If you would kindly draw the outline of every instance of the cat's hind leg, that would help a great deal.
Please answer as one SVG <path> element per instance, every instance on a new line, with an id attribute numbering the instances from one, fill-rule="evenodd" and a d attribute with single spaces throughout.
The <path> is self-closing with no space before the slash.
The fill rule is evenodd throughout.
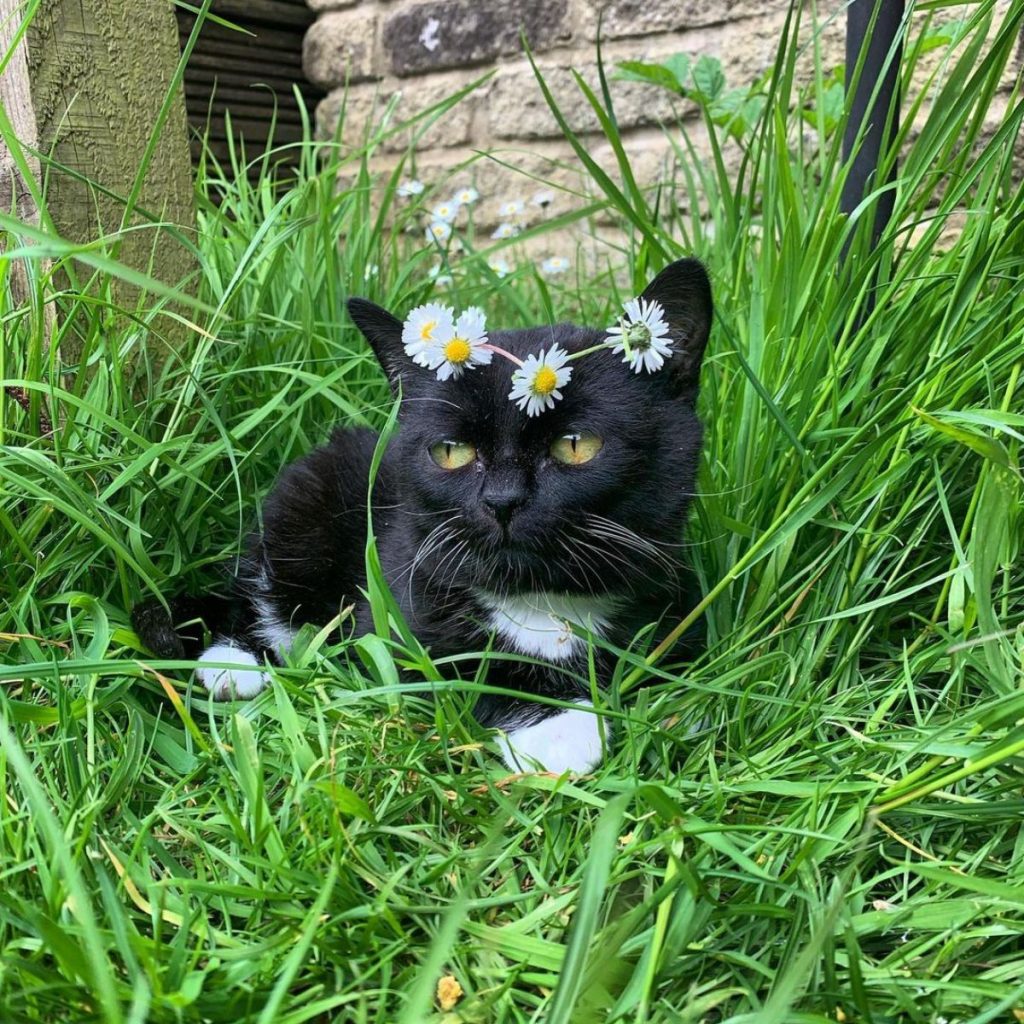
<path id="1" fill-rule="evenodd" d="M 171 600 L 167 608 L 155 600 L 144 602 L 132 611 L 132 621 L 139 637 L 152 652 L 163 658 L 197 660 L 196 677 L 215 700 L 249 699 L 266 687 L 269 678 L 265 667 L 268 657 L 272 663 L 290 647 L 291 634 L 273 614 L 260 589 L 248 586 L 243 589 L 236 579 L 231 597 L 207 596 L 181 596 Z M 207 632 L 213 640 L 207 645 L 204 638 Z"/>
<path id="2" fill-rule="evenodd" d="M 257 653 L 240 646 L 237 638 L 219 637 L 202 653 L 197 662 L 196 677 L 216 700 L 247 699 L 256 696 L 268 684 L 268 676 L 264 668 L 264 660 Z"/>

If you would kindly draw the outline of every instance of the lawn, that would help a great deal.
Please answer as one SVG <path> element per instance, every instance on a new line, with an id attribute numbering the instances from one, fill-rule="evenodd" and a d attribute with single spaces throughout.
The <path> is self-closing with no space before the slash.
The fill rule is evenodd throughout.
<path id="1" fill-rule="evenodd" d="M 578 217 L 538 224 L 530 233 L 587 228 L 598 208 L 617 219 L 627 240 L 596 270 L 545 276 L 519 255 L 522 238 L 496 243 L 468 232 L 433 277 L 439 247 L 425 241 L 422 209 L 448 194 L 442 181 L 417 200 L 396 194 L 415 156 L 384 180 L 368 173 L 380 132 L 355 151 L 308 141 L 292 182 L 208 161 L 197 174 L 198 234 L 144 222 L 154 244 L 190 247 L 197 271 L 187 283 L 160 285 L 119 262 L 117 235 L 79 246 L 54 234 L 2 214 L 0 471 L 0 1022 L 565 1022 L 1001 1021 L 1024 1018 L 1024 583 L 1021 571 L 1024 321 L 1020 82 L 1010 73 L 1024 8 L 988 2 L 926 14 L 908 40 L 894 218 L 873 245 L 870 201 L 851 218 L 841 214 L 843 93 L 832 73 L 796 74 L 813 50 L 811 25 L 788 24 L 773 72 L 747 91 L 715 90 L 712 64 L 674 65 L 714 144 L 710 160 L 691 152 L 693 120 L 665 125 L 680 157 L 674 179 L 655 193 L 634 183 L 604 95 L 591 95 L 621 166 L 601 169 L 576 139 L 595 199 Z M 365 295 L 401 314 L 433 296 L 486 307 L 489 324 L 513 327 L 569 318 L 601 326 L 667 261 L 690 253 L 706 261 L 718 303 L 700 399 L 707 430 L 699 502 L 685 538 L 703 588 L 707 651 L 684 667 L 638 640 L 600 687 L 615 743 L 593 776 L 510 775 L 470 715 L 475 695 L 500 683 L 500 661 L 474 679 L 430 658 L 404 625 L 346 642 L 306 627 L 271 688 L 249 703 L 211 703 L 187 664 L 155 660 L 140 647 L 127 615 L 142 597 L 209 586 L 235 554 L 279 468 L 346 422 L 385 427 L 393 410 L 384 378 L 343 309 L 348 295 Z M 371 573 L 370 594 L 387 618 L 387 587 Z M 29 295 L 16 299 L 14 266 L 26 269 Z"/>

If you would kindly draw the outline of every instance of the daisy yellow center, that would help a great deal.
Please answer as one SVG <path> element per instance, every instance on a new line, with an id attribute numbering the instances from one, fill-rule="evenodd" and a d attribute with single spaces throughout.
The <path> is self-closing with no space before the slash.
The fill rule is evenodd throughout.
<path id="1" fill-rule="evenodd" d="M 437 320 L 432 320 L 424 323 L 420 329 L 420 339 L 424 341 L 428 341 L 432 340 L 432 336 L 437 324 Z"/>
<path id="2" fill-rule="evenodd" d="M 449 362 L 455 364 L 461 364 L 466 362 L 469 358 L 471 354 L 471 348 L 469 344 L 464 338 L 454 338 L 445 345 L 444 352 L 445 359 Z"/>
<path id="3" fill-rule="evenodd" d="M 540 396 L 546 396 L 551 394 L 555 389 L 557 385 L 557 376 L 554 370 L 550 367 L 545 365 L 540 368 L 534 376 L 532 389 L 534 393 Z"/>

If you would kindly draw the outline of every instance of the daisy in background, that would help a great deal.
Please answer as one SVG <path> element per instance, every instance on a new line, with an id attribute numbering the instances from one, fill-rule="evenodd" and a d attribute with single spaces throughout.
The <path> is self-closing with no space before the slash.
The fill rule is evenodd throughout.
<path id="1" fill-rule="evenodd" d="M 570 263 L 567 258 L 560 256 L 555 256 L 544 260 L 541 265 L 541 269 L 545 274 L 552 275 L 564 273 L 569 269 Z"/>
<path id="2" fill-rule="evenodd" d="M 488 268 L 500 279 L 506 277 L 510 272 L 510 267 L 507 261 L 499 258 L 500 259 L 492 259 L 488 261 Z"/>
<path id="3" fill-rule="evenodd" d="M 451 335 L 445 341 L 438 338 L 427 352 L 430 368 L 437 370 L 437 379 L 443 381 L 453 377 L 458 378 L 466 370 L 491 363 L 492 352 L 488 345 L 485 316 L 482 310 L 476 307 L 469 307 L 459 315 Z"/>
<path id="4" fill-rule="evenodd" d="M 399 197 L 406 198 L 411 198 L 422 194 L 425 190 L 425 185 L 417 179 L 405 179 L 398 187 L 396 192 Z"/>
<path id="5" fill-rule="evenodd" d="M 429 368 L 436 368 L 436 348 L 445 344 L 454 337 L 455 331 L 454 310 L 450 306 L 434 303 L 428 303 L 415 308 L 409 314 L 403 324 L 402 341 L 407 355 L 418 365 Z"/>
<path id="6" fill-rule="evenodd" d="M 514 237 L 520 233 L 520 228 L 514 224 L 509 222 L 502 222 L 491 235 L 492 239 L 502 240 Z"/>
<path id="7" fill-rule="evenodd" d="M 513 387 L 508 397 L 531 417 L 538 415 L 546 409 L 553 408 L 556 401 L 561 399 L 562 395 L 559 389 L 567 384 L 571 378 L 572 370 L 567 364 L 569 357 L 568 352 L 553 344 L 549 351 L 542 349 L 538 355 L 529 355 L 512 375 Z"/>
<path id="8" fill-rule="evenodd" d="M 664 318 L 664 310 L 660 303 L 639 298 L 627 300 L 623 305 L 624 313 L 615 326 L 608 328 L 606 342 L 615 353 L 624 353 L 623 362 L 628 362 L 633 370 L 638 373 L 642 370 L 654 372 L 662 368 L 666 359 L 673 351 L 671 342 L 668 337 L 670 328 Z"/>
<path id="9" fill-rule="evenodd" d="M 500 206 L 498 212 L 499 217 L 503 220 L 514 220 L 518 218 L 522 218 L 525 213 L 525 204 L 520 198 L 503 202 Z"/>
<path id="10" fill-rule="evenodd" d="M 465 187 L 456 192 L 451 201 L 460 205 L 470 205 L 479 199 L 479 193 L 475 187 Z"/>
<path id="11" fill-rule="evenodd" d="M 451 224 L 458 215 L 460 204 L 453 200 L 448 201 L 439 203 L 432 209 L 432 217 L 435 222 L 439 221 Z"/>
<path id="12" fill-rule="evenodd" d="M 426 230 L 426 236 L 428 240 L 434 242 L 435 244 L 442 245 L 450 239 L 452 234 L 452 227 L 450 223 L 442 220 L 433 220 L 428 226 Z"/>

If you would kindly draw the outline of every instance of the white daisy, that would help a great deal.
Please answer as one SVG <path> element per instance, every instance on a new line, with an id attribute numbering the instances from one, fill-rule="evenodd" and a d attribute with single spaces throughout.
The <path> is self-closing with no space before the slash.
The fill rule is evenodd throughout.
<path id="1" fill-rule="evenodd" d="M 406 179 L 397 188 L 397 195 L 403 198 L 410 198 L 422 194 L 425 189 L 425 185 L 417 179 Z"/>
<path id="2" fill-rule="evenodd" d="M 455 328 L 453 308 L 435 303 L 429 303 L 412 309 L 403 324 L 402 341 L 407 355 L 420 366 L 436 369 L 438 364 L 434 352 L 436 346 L 445 344 L 453 337 Z"/>
<path id="3" fill-rule="evenodd" d="M 485 316 L 482 310 L 476 307 L 470 307 L 460 314 L 454 328 L 453 334 L 444 342 L 437 341 L 430 351 L 432 368 L 436 366 L 438 379 L 443 381 L 452 377 L 459 378 L 465 370 L 491 363 L 492 353 L 488 347 Z"/>
<path id="4" fill-rule="evenodd" d="M 605 342 L 617 353 L 624 353 L 623 362 L 628 362 L 633 370 L 638 373 L 642 370 L 654 372 L 662 368 L 666 359 L 673 351 L 671 342 L 668 337 L 670 329 L 664 318 L 664 310 L 660 303 L 640 297 L 626 301 L 624 307 L 625 315 L 621 317 L 616 325 L 607 329 L 608 337 Z"/>
<path id="5" fill-rule="evenodd" d="M 502 219 L 513 219 L 522 217 L 525 211 L 525 203 L 520 199 L 515 199 L 506 201 L 500 205 L 498 213 Z"/>
<path id="6" fill-rule="evenodd" d="M 519 227 L 509 222 L 502 222 L 491 235 L 492 239 L 506 239 L 517 236 L 520 231 Z"/>
<path id="7" fill-rule="evenodd" d="M 457 191 L 451 201 L 461 205 L 468 205 L 477 201 L 479 197 L 479 193 L 476 188 L 469 186 Z"/>
<path id="8" fill-rule="evenodd" d="M 507 261 L 503 259 L 492 259 L 488 261 L 488 268 L 500 279 L 506 277 L 510 272 L 510 267 Z"/>
<path id="9" fill-rule="evenodd" d="M 439 222 L 452 223 L 456 218 L 459 211 L 459 203 L 452 200 L 437 204 L 432 211 L 432 217 L 435 222 Z"/>
<path id="10" fill-rule="evenodd" d="M 452 232 L 452 228 L 450 223 L 440 220 L 433 220 L 428 226 L 426 230 L 427 239 L 437 244 L 442 244 L 446 242 L 450 239 Z"/>
<path id="11" fill-rule="evenodd" d="M 570 263 L 566 257 L 556 256 L 544 260 L 541 265 L 541 268 L 544 273 L 553 275 L 563 273 L 569 269 Z"/>
<path id="12" fill-rule="evenodd" d="M 546 409 L 553 408 L 556 401 L 561 399 L 562 395 L 558 389 L 565 386 L 571 378 L 572 370 L 567 364 L 569 353 L 554 344 L 547 352 L 542 349 L 538 355 L 529 355 L 512 376 L 513 387 L 508 398 L 526 411 L 528 416 L 536 416 Z"/>
<path id="13" fill-rule="evenodd" d="M 530 201 L 532 205 L 536 206 L 543 209 L 550 205 L 554 200 L 554 193 L 548 190 L 543 190 L 536 193 L 532 196 Z"/>
<path id="14" fill-rule="evenodd" d="M 368 281 L 377 276 L 379 272 L 379 265 L 375 264 L 368 264 L 364 271 L 364 280 Z"/>

